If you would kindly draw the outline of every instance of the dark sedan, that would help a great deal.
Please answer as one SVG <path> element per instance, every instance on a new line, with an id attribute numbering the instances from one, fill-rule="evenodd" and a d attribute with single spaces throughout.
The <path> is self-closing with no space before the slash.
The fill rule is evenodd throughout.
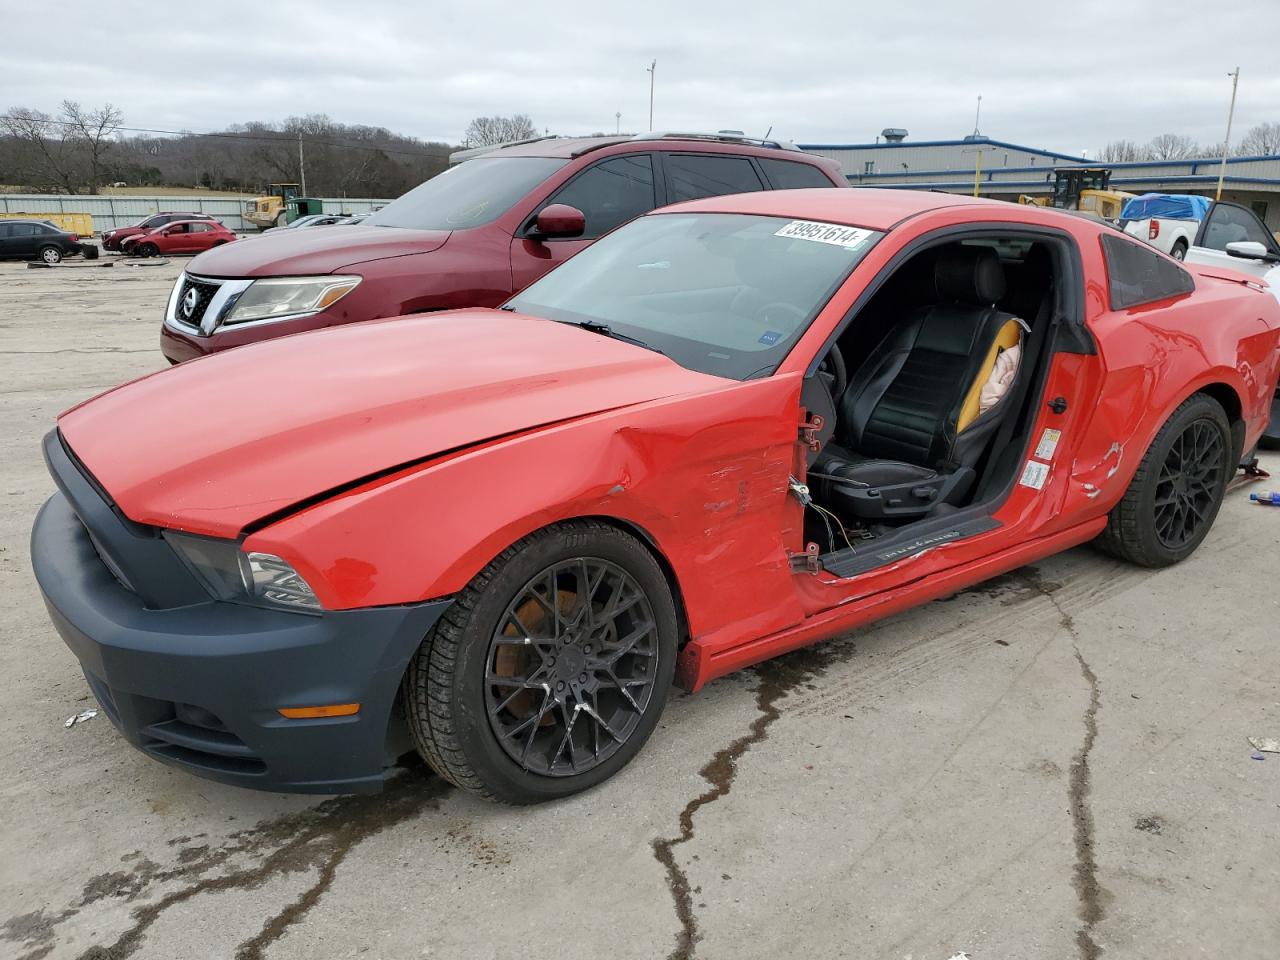
<path id="1" fill-rule="evenodd" d="M 59 229 L 47 221 L 35 220 L 0 220 L 0 259 L 38 259 L 49 264 L 59 263 L 64 257 L 78 255 L 85 251 L 80 241 L 78 235 Z"/>

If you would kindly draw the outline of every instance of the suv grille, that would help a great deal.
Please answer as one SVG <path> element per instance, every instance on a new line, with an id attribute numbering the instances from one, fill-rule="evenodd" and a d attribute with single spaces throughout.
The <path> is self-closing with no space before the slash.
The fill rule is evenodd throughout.
<path id="1" fill-rule="evenodd" d="M 179 322 L 192 327 L 199 328 L 205 313 L 220 284 L 198 280 L 187 277 L 180 289 L 175 308 L 175 319 Z M 188 296 L 194 290 L 196 294 L 194 302 L 188 310 L 189 303 Z"/>

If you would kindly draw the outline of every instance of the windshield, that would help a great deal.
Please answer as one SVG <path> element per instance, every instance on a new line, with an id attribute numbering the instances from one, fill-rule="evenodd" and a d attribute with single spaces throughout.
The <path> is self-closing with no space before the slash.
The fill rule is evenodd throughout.
<path id="1" fill-rule="evenodd" d="M 373 225 L 436 230 L 464 229 L 490 223 L 506 212 L 522 197 L 566 163 L 564 159 L 528 157 L 480 157 L 460 164 L 423 183 L 369 217 L 364 223 Z"/>
<path id="2" fill-rule="evenodd" d="M 612 333 L 641 341 L 690 369 L 740 380 L 772 373 L 841 283 L 882 234 L 860 228 L 771 217 L 728 214 L 666 214 L 643 217 L 610 234 L 537 281 L 508 303 L 509 308 L 529 315 L 564 322 L 606 324 Z"/>

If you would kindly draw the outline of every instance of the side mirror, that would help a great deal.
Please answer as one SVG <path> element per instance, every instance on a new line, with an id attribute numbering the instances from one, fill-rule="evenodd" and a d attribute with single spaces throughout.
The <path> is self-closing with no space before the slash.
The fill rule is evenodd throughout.
<path id="1" fill-rule="evenodd" d="M 585 214 L 580 210 L 567 204 L 551 204 L 538 213 L 533 230 L 529 231 L 529 237 L 536 239 L 553 238 L 558 237 L 567 238 L 580 236 L 585 230 Z"/>
<path id="2" fill-rule="evenodd" d="M 1270 253 L 1263 243 L 1256 241 L 1236 241 L 1225 244 L 1225 251 L 1230 256 L 1243 259 L 1256 260 L 1267 260 L 1271 259 Z"/>

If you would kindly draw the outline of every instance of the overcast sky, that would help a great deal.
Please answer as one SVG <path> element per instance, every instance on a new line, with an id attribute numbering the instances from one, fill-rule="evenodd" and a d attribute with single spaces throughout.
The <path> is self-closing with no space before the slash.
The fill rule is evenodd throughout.
<path id="1" fill-rule="evenodd" d="M 540 130 L 569 134 L 614 130 L 618 111 L 623 131 L 648 128 L 649 62 L 657 58 L 655 127 L 674 130 L 740 129 L 805 142 L 869 142 L 885 126 L 906 127 L 912 140 L 956 138 L 973 132 L 975 99 L 982 94 L 981 133 L 1019 144 L 1079 153 L 1120 137 L 1142 141 L 1162 132 L 1183 133 L 1205 143 L 1222 140 L 1230 92 L 1229 70 L 1242 67 L 1234 139 L 1255 123 L 1280 120 L 1280 0 L 1248 3 L 1210 29 L 1221 6 L 1180 0 L 987 4 L 915 0 L 880 2 L 601 2 L 437 3 L 329 2 L 97 2 L 4 3 L 3 107 L 26 106 L 54 112 L 62 98 L 118 105 L 130 126 L 207 131 L 250 120 L 276 121 L 295 114 L 324 113 L 337 121 L 384 126 L 407 135 L 457 142 L 474 115 L 527 112 Z"/>

